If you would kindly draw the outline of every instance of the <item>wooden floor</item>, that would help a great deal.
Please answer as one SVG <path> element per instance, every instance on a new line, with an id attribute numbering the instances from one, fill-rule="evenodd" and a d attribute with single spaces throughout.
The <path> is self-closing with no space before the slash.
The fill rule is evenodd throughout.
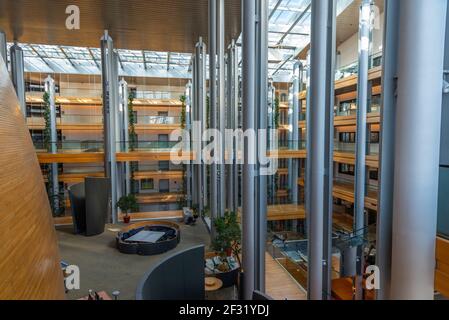
<path id="1" fill-rule="evenodd" d="M 269 296 L 276 300 L 306 300 L 306 293 L 294 280 L 288 273 L 285 269 L 283 269 L 267 252 L 266 257 L 266 291 Z"/>

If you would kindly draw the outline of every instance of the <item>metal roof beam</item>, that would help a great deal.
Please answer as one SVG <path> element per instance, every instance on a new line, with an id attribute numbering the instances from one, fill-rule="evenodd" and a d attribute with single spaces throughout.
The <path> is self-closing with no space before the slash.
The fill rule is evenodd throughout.
<path id="1" fill-rule="evenodd" d="M 278 42 L 278 45 L 282 44 L 283 40 L 287 37 L 297 24 L 302 20 L 306 13 L 310 10 L 311 6 L 311 2 L 306 8 L 306 9 L 299 14 L 297 19 L 295 21 L 290 27 L 284 34 Z"/>

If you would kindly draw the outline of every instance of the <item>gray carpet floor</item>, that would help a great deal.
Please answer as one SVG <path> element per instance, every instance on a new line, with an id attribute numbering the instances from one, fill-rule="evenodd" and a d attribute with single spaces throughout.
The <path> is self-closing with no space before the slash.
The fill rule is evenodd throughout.
<path id="1" fill-rule="evenodd" d="M 59 243 L 60 252 L 62 260 L 72 265 L 77 265 L 80 269 L 80 290 L 70 291 L 67 295 L 68 299 L 77 299 L 87 295 L 89 289 L 96 291 L 105 291 L 112 297 L 111 293 L 115 290 L 119 290 L 120 294 L 119 299 L 135 299 L 135 291 L 138 283 L 147 270 L 163 258 L 177 251 L 185 249 L 195 245 L 204 244 L 208 247 L 210 242 L 210 238 L 206 228 L 201 220 L 194 226 L 188 226 L 181 224 L 181 241 L 175 249 L 169 252 L 156 256 L 149 256 L 127 255 L 120 253 L 115 247 L 115 239 L 116 231 L 112 231 L 107 229 L 116 229 L 122 227 L 119 225 L 107 225 L 104 233 L 100 235 L 92 237 L 85 237 L 81 235 L 74 235 L 71 227 L 58 227 L 57 232 Z"/>

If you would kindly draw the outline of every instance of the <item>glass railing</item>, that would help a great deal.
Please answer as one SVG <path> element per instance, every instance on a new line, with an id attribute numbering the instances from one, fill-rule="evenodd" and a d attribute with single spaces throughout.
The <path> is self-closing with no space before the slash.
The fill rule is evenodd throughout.
<path id="1" fill-rule="evenodd" d="M 281 140 L 279 141 L 278 142 L 278 150 L 290 150 L 294 151 L 299 150 L 306 150 L 306 141 L 304 140 Z M 273 145 L 273 149 L 270 150 L 274 150 L 274 146 Z"/>
<path id="2" fill-rule="evenodd" d="M 180 117 L 160 116 L 154 116 L 144 115 L 142 116 L 138 116 L 137 119 L 137 124 L 150 125 L 154 125 L 158 124 L 163 125 L 168 125 L 179 124 L 181 123 L 181 119 Z"/>
<path id="3" fill-rule="evenodd" d="M 139 141 L 135 142 L 127 141 L 122 141 L 117 143 L 116 147 L 117 152 L 134 152 L 157 151 L 170 151 L 181 142 L 177 141 Z"/>
<path id="4" fill-rule="evenodd" d="M 89 115 L 73 114 L 68 115 L 64 115 L 61 117 L 57 117 L 56 120 L 57 125 L 71 125 L 96 124 L 101 125 L 103 122 L 103 115 Z M 45 125 L 45 119 L 42 117 L 27 117 L 27 124 L 36 125 Z"/>
<path id="5" fill-rule="evenodd" d="M 342 109 L 338 110 L 338 108 L 335 112 L 335 116 L 356 116 L 357 112 L 357 110 L 355 109 Z"/>
<path id="6" fill-rule="evenodd" d="M 103 121 L 103 115 L 89 115 L 73 114 L 67 115 L 67 114 L 60 117 L 56 118 L 56 123 L 59 125 L 90 125 L 95 124 L 102 125 Z M 181 123 L 180 117 L 158 116 L 138 116 L 136 124 L 149 125 L 175 125 Z M 43 117 L 27 117 L 27 124 L 32 125 L 45 125 L 45 121 Z"/>
<path id="7" fill-rule="evenodd" d="M 66 153 L 87 152 L 85 153 L 94 152 L 103 152 L 103 141 L 71 141 L 51 142 L 33 141 L 34 145 L 37 152 L 49 152 L 54 149 L 55 149 L 57 153 Z"/>
<path id="8" fill-rule="evenodd" d="M 334 151 L 338 152 L 349 153 L 355 153 L 356 149 L 356 144 L 354 143 L 337 142 L 339 141 L 335 142 L 334 143 Z M 368 142 L 368 155 L 378 155 L 379 153 L 379 143 L 372 143 Z"/>
<path id="9" fill-rule="evenodd" d="M 340 68 L 336 70 L 335 79 L 335 80 L 339 80 L 350 76 L 357 75 L 358 73 L 358 61 L 357 61 L 345 66 Z M 369 61 L 369 69 L 373 68 L 378 67 L 382 65 L 382 54 L 381 52 L 370 56 Z"/>

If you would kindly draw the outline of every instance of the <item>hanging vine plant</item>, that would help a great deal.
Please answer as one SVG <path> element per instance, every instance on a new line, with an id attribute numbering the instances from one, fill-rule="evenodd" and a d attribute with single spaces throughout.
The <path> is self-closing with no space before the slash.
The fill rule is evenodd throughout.
<path id="1" fill-rule="evenodd" d="M 279 129 L 280 125 L 280 102 L 279 97 L 276 97 L 275 100 L 275 106 L 274 121 L 275 129 Z"/>
<path id="2" fill-rule="evenodd" d="M 182 129 L 185 129 L 186 125 L 186 97 L 187 96 L 183 95 L 179 97 L 182 104 L 181 109 L 181 114 L 180 118 L 181 126 Z"/>
<path id="3" fill-rule="evenodd" d="M 52 211 L 54 216 L 60 216 L 64 214 L 65 210 L 65 202 L 63 197 L 59 194 L 53 194 L 53 181 L 51 164 L 46 164 L 45 169 L 47 176 L 47 193 Z M 43 140 L 44 146 L 50 153 L 52 148 L 52 143 L 56 143 L 56 141 L 51 141 L 51 123 L 50 100 L 50 96 L 46 91 L 43 95 L 44 106 L 44 110 L 43 114 L 44 120 L 45 125 L 43 135 Z"/>
<path id="4" fill-rule="evenodd" d="M 51 127 L 50 120 L 51 122 L 50 115 L 50 96 L 46 91 L 43 95 L 44 107 L 44 111 L 43 113 L 45 124 L 43 135 L 44 141 L 44 146 L 47 150 L 49 153 L 51 150 Z"/>
<path id="5" fill-rule="evenodd" d="M 129 128 L 129 147 L 130 151 L 135 151 L 135 150 L 137 146 L 137 135 L 135 131 L 135 125 L 137 121 L 133 108 L 134 95 L 131 91 L 128 96 L 128 108 Z"/>
<path id="6" fill-rule="evenodd" d="M 135 151 L 137 147 L 137 143 L 136 124 L 137 120 L 134 111 L 134 93 L 130 92 L 128 96 L 128 121 L 129 141 L 124 143 L 128 143 L 129 149 L 131 151 Z M 134 178 L 134 174 L 139 168 L 139 163 L 134 161 L 130 163 L 131 179 L 131 189 L 132 189 L 131 193 L 135 193 L 135 190 L 137 190 L 137 182 Z"/>

